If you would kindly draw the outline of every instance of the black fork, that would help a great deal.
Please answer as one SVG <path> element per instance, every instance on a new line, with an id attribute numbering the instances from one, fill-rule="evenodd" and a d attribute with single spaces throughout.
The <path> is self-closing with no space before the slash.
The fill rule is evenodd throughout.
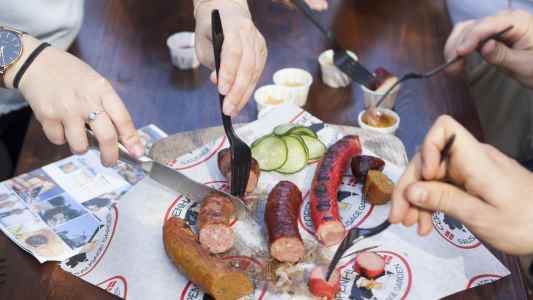
<path id="1" fill-rule="evenodd" d="M 348 231 L 347 235 L 341 243 L 335 253 L 333 258 L 328 267 L 328 270 L 326 276 L 326 280 L 329 280 L 330 276 L 335 269 L 338 263 L 343 257 L 345 252 L 356 243 L 364 239 L 380 233 L 386 229 L 391 225 L 388 220 L 375 227 L 371 228 L 354 228 Z"/>
<path id="2" fill-rule="evenodd" d="M 321 32 L 333 45 L 334 57 L 334 65 L 350 77 L 354 81 L 365 86 L 375 78 L 375 76 L 363 66 L 359 62 L 349 55 L 347 51 L 340 46 L 333 32 L 325 28 L 320 22 L 315 14 L 303 0 L 291 0 L 295 5 Z"/>
<path id="3" fill-rule="evenodd" d="M 225 97 L 225 96 L 219 93 L 219 97 L 221 110 L 222 120 L 225 132 L 230 144 L 231 160 L 231 181 L 230 186 L 232 195 L 240 197 L 244 196 L 249 176 L 252 157 L 250 147 L 237 136 L 233 128 L 231 118 L 223 113 L 222 109 Z M 222 46 L 224 42 L 224 35 L 220 15 L 218 10 L 212 10 L 212 36 L 216 71 L 218 79 L 220 70 Z"/>
<path id="4" fill-rule="evenodd" d="M 438 74 L 444 70 L 449 66 L 464 58 L 458 55 L 457 57 L 429 71 L 424 73 L 411 72 L 404 75 L 389 88 L 386 92 L 378 101 L 375 106 L 377 108 L 381 105 L 384 100 L 394 89 L 397 86 L 402 82 L 413 79 L 426 79 Z M 478 50 L 482 48 L 485 44 L 487 42 L 492 39 L 498 40 L 501 36 L 513 28 L 512 24 L 503 30 L 491 35 L 480 42 Z"/>

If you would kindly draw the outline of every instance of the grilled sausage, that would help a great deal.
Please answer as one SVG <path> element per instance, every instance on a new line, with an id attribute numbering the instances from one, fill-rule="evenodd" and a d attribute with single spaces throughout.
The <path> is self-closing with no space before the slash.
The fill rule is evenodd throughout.
<path id="1" fill-rule="evenodd" d="M 288 181 L 281 181 L 273 188 L 268 197 L 265 213 L 265 221 L 268 229 L 269 237 L 270 253 L 272 257 L 282 262 L 289 262 L 294 263 L 300 260 L 304 255 L 304 246 L 298 228 L 298 211 L 303 200 L 301 192 L 296 185 Z"/>
<path id="2" fill-rule="evenodd" d="M 330 300 L 334 299 L 336 294 L 341 290 L 340 282 L 340 272 L 338 269 L 333 272 L 330 277 L 329 281 L 326 280 L 327 267 L 323 266 L 317 266 L 311 271 L 308 283 L 309 290 L 314 296 Z"/>
<path id="3" fill-rule="evenodd" d="M 235 236 L 230 226 L 230 218 L 234 210 L 234 207 L 231 201 L 221 194 L 214 193 L 207 196 L 202 203 L 199 213 L 198 219 L 199 237 L 200 243 L 206 247 L 210 252 L 216 254 L 225 252 L 233 246 L 235 240 Z"/>
<path id="4" fill-rule="evenodd" d="M 253 292 L 254 288 L 252 281 L 244 272 L 236 270 L 226 265 L 220 258 L 210 255 L 208 251 L 199 244 L 194 234 L 188 225 L 181 218 L 173 217 L 165 222 L 163 230 L 163 237 L 165 249 L 167 254 L 180 271 L 190 280 L 204 291 L 212 296 L 217 300 L 235 300 L 250 294 Z"/>
<path id="5" fill-rule="evenodd" d="M 357 182 L 364 183 L 367 175 L 370 170 L 374 170 L 383 171 L 385 166 L 385 162 L 380 158 L 366 155 L 360 155 L 353 158 L 351 162 L 351 167 L 352 173 L 355 178 Z"/>
<path id="6" fill-rule="evenodd" d="M 226 179 L 231 184 L 231 151 L 227 148 L 221 150 L 218 154 L 218 166 L 221 173 Z M 257 185 L 260 174 L 260 170 L 258 162 L 253 158 L 252 159 L 250 173 L 248 181 L 246 188 L 246 193 L 250 193 L 254 191 Z"/>
<path id="7" fill-rule="evenodd" d="M 380 277 L 385 271 L 385 267 L 386 263 L 384 258 L 378 254 L 374 252 L 363 252 L 356 257 L 354 269 L 355 271 L 368 279 L 374 279 Z"/>
<path id="8" fill-rule="evenodd" d="M 310 206 L 311 214 L 317 237 L 321 242 L 327 246 L 335 245 L 341 242 L 345 234 L 345 229 L 343 223 L 341 222 L 337 203 L 337 189 L 340 183 L 348 162 L 352 157 L 361 153 L 361 148 L 359 138 L 353 135 L 347 135 L 338 141 L 328 149 L 317 168 L 312 185 L 310 199 Z"/>

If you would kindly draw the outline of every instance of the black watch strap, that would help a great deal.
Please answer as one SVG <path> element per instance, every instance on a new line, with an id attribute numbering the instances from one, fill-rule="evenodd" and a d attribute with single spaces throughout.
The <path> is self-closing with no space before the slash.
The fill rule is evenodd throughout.
<path id="1" fill-rule="evenodd" d="M 28 68 L 44 49 L 50 46 L 50 44 L 46 42 L 44 42 L 38 46 L 28 57 L 16 74 L 14 78 L 13 85 L 14 88 L 18 90 L 20 82 L 22 80 L 23 76 Z"/>

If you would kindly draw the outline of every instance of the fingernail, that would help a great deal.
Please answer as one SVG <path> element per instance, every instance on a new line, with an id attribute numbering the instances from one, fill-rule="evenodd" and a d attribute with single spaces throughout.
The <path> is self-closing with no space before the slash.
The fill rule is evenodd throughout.
<path id="1" fill-rule="evenodd" d="M 233 116 L 235 109 L 236 111 L 236 106 L 233 104 L 229 102 L 225 102 L 227 103 L 224 103 L 224 109 L 223 107 L 224 114 L 226 114 L 228 116 Z"/>
<path id="2" fill-rule="evenodd" d="M 229 92 L 230 88 L 229 83 L 228 85 L 225 81 L 221 81 L 219 84 L 219 92 L 224 95 L 227 95 Z"/>
<path id="3" fill-rule="evenodd" d="M 414 203 L 415 204 L 422 204 L 425 200 L 427 196 L 427 192 L 424 188 L 417 186 L 412 186 L 408 191 L 408 199 L 409 201 Z"/>
<path id="4" fill-rule="evenodd" d="M 133 153 L 136 157 L 140 157 L 140 156 L 144 155 L 144 147 L 140 144 L 136 144 L 135 146 L 134 144 L 133 151 L 135 153 Z"/>

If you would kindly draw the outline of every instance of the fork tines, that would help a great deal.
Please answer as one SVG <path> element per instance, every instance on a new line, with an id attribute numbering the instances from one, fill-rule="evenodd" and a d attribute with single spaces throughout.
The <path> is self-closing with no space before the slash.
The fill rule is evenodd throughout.
<path id="1" fill-rule="evenodd" d="M 251 151 L 247 144 L 246 144 L 235 135 L 233 137 L 235 140 L 230 147 L 230 149 L 232 156 L 231 166 L 232 170 L 231 183 L 231 194 L 242 197 L 245 193 L 249 177 L 251 165 Z"/>

